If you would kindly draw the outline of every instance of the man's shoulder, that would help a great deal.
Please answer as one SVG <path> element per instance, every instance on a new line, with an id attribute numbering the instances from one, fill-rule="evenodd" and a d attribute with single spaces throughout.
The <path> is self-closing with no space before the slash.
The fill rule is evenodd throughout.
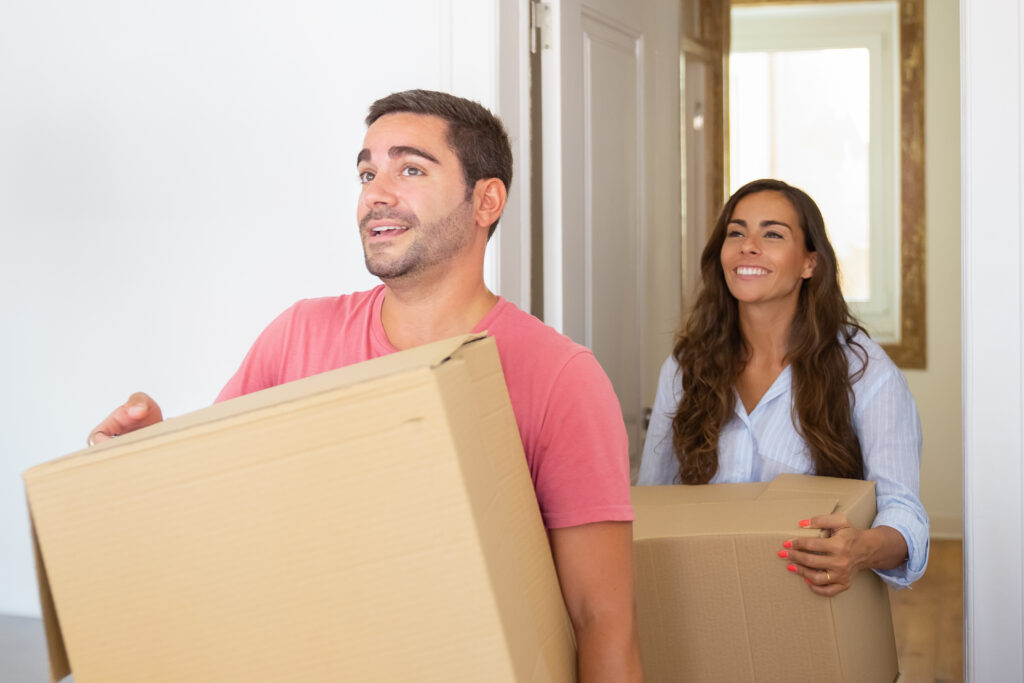
<path id="1" fill-rule="evenodd" d="M 374 304 L 383 286 L 379 286 L 370 290 L 356 292 L 333 296 L 302 299 L 294 303 L 287 311 L 296 319 L 305 322 L 312 321 L 333 321 L 344 320 L 355 314 L 362 313 L 368 314 L 372 313 Z"/>
<path id="2" fill-rule="evenodd" d="M 536 354 L 543 353 L 566 360 L 571 357 L 579 354 L 592 355 L 590 349 L 566 336 L 531 314 L 522 310 L 510 302 L 505 301 L 503 309 L 488 328 L 501 345 L 503 339 L 515 344 L 516 349 L 524 353 Z"/>

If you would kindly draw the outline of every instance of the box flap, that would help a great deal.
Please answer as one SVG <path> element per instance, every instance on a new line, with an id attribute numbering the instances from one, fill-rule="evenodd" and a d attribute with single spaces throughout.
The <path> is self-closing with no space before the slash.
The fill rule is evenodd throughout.
<path id="1" fill-rule="evenodd" d="M 813 535 L 818 531 L 801 529 L 797 522 L 819 514 L 828 514 L 836 509 L 839 497 L 814 491 L 809 495 L 803 495 L 798 491 L 779 491 L 766 496 L 768 490 L 764 483 L 697 486 L 654 486 L 632 487 L 631 494 L 635 515 L 634 540 L 663 537 L 744 534 Z"/>
<path id="2" fill-rule="evenodd" d="M 22 476 L 26 484 L 34 478 L 68 467 L 74 467 L 84 456 L 91 462 L 106 457 L 123 453 L 126 445 L 205 425 L 209 425 L 241 414 L 272 407 L 324 393 L 420 368 L 434 368 L 452 358 L 466 345 L 487 337 L 486 333 L 476 333 L 447 339 L 298 380 L 265 390 L 246 395 L 177 417 L 168 418 L 161 422 L 33 467 L 25 471 Z"/>
<path id="3" fill-rule="evenodd" d="M 633 505 L 657 505 L 678 503 L 683 496 L 688 503 L 750 501 L 757 499 L 768 487 L 768 482 L 753 482 L 722 485 L 682 485 L 636 486 L 631 487 L 631 499 Z"/>
<path id="4" fill-rule="evenodd" d="M 635 506 L 634 540 L 647 538 L 710 535 L 715 536 L 732 535 L 773 534 L 794 536 L 817 534 L 817 530 L 805 530 L 798 526 L 798 521 L 820 514 L 827 514 L 835 510 L 837 502 L 836 498 L 815 498 L 771 501 L 754 501 L 681 504 L 658 506 L 657 511 Z"/>
<path id="5" fill-rule="evenodd" d="M 792 474 L 783 474 L 775 478 L 767 487 L 758 499 L 775 500 L 797 497 L 820 496 L 838 499 L 837 511 L 844 513 L 853 525 L 863 529 L 870 527 L 876 515 L 875 482 L 853 479 Z"/>

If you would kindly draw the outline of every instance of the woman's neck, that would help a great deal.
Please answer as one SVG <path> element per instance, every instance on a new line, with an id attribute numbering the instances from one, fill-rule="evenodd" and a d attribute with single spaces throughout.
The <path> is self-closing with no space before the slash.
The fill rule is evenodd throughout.
<path id="1" fill-rule="evenodd" d="M 749 354 L 746 362 L 761 365 L 783 366 L 789 351 L 791 327 L 796 314 L 796 299 L 791 302 L 780 302 L 776 305 L 739 304 L 739 320 L 740 330 Z"/>

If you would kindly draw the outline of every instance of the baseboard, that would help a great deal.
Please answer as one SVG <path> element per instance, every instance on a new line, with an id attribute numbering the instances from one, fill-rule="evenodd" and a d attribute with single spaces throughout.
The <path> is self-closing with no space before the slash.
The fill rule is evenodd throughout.
<path id="1" fill-rule="evenodd" d="M 930 515 L 930 537 L 939 540 L 962 540 L 963 536 L 963 521 L 961 516 L 957 515 Z"/>

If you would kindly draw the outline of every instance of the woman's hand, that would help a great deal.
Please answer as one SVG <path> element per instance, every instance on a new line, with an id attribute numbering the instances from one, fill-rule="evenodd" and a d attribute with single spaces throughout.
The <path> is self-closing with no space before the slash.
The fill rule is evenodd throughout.
<path id="1" fill-rule="evenodd" d="M 866 565 L 859 538 L 864 532 L 851 525 L 842 513 L 828 515 L 821 515 L 799 522 L 802 527 L 816 529 L 828 529 L 831 533 L 827 538 L 801 537 L 784 542 L 784 550 L 779 552 L 779 556 L 788 560 L 787 569 L 803 577 L 812 591 L 819 595 L 832 597 L 848 589 L 858 571 Z"/>
<path id="2" fill-rule="evenodd" d="M 850 588 L 857 573 L 863 569 L 889 569 L 897 567 L 906 560 L 907 546 L 902 534 L 890 527 L 883 526 L 862 530 L 851 525 L 843 513 L 820 515 L 798 523 L 805 528 L 830 530 L 828 538 L 800 537 L 784 542 L 780 557 L 788 560 L 787 569 L 802 577 L 814 593 L 827 597 L 832 597 Z"/>

